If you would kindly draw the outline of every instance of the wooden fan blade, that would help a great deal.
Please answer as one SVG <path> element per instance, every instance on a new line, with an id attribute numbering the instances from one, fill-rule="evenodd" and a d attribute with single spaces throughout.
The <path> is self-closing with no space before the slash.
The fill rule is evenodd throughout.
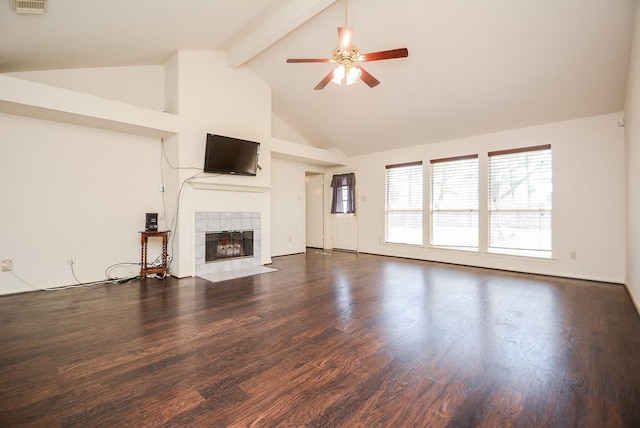
<path id="1" fill-rule="evenodd" d="M 287 59 L 286 62 L 289 63 L 319 63 L 330 62 L 333 60 L 329 59 L 299 59 L 293 58 L 295 59 Z"/>
<path id="2" fill-rule="evenodd" d="M 340 52 L 346 51 L 351 52 L 352 48 L 352 29 L 344 27 L 338 27 L 339 45 Z"/>
<path id="3" fill-rule="evenodd" d="M 366 84 L 370 87 L 372 88 L 380 84 L 380 81 L 379 81 L 364 69 L 363 67 L 359 66 L 361 73 L 360 79 Z"/>
<path id="4" fill-rule="evenodd" d="M 361 55 L 358 61 L 374 61 L 392 59 L 399 58 L 403 58 L 408 56 L 408 48 L 399 48 L 401 49 L 396 49 L 384 51 L 375 52 Z"/>
<path id="5" fill-rule="evenodd" d="M 333 76 L 333 70 L 327 74 L 314 88 L 314 90 L 320 90 L 322 89 L 332 80 Z"/>

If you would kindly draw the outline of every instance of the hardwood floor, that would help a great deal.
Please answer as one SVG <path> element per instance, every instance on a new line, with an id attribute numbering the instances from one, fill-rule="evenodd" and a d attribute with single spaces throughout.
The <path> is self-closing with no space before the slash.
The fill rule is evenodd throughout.
<path id="1" fill-rule="evenodd" d="M 311 249 L 305 254 L 273 258 L 276 272 L 214 284 L 197 278 L 156 280 L 53 292 L 40 292 L 0 297 L 0 425 L 54 427 L 256 426 L 365 427 L 487 426 L 491 427 L 640 426 L 640 320 L 623 286 L 469 268 L 361 254 L 337 252 L 325 255 Z"/>

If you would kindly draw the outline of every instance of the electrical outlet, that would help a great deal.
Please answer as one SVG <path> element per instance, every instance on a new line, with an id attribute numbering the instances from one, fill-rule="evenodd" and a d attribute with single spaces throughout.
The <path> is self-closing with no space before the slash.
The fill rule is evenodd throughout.
<path id="1" fill-rule="evenodd" d="M 69 255 L 67 261 L 68 264 L 70 265 L 74 265 L 75 263 L 75 256 L 73 255 Z"/>
<path id="2" fill-rule="evenodd" d="M 3 272 L 12 271 L 13 269 L 13 260 L 9 259 L 4 259 L 6 260 L 2 260 L 2 270 Z"/>

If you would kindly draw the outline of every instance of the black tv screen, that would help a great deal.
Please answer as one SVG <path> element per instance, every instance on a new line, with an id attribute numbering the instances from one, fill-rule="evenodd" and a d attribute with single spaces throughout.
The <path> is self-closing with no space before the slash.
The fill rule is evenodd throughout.
<path id="1" fill-rule="evenodd" d="M 260 143 L 236 138 L 212 134 L 207 134 L 206 145 L 204 168 L 204 172 L 209 173 L 213 173 L 243 175 L 255 176 L 257 171 L 259 150 Z"/>

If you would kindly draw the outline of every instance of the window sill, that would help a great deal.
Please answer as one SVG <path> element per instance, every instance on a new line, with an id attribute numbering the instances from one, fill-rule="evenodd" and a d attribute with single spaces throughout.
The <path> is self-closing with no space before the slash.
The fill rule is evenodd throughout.
<path id="1" fill-rule="evenodd" d="M 386 241 L 381 244 L 387 246 L 403 247 L 408 248 L 423 249 L 425 248 L 424 244 L 414 244 L 402 243 L 388 242 Z"/>
<path id="2" fill-rule="evenodd" d="M 431 246 L 433 245 L 427 247 L 430 250 L 444 251 L 461 252 L 472 254 L 480 254 L 480 250 L 477 248 L 465 247 L 443 246 Z"/>

